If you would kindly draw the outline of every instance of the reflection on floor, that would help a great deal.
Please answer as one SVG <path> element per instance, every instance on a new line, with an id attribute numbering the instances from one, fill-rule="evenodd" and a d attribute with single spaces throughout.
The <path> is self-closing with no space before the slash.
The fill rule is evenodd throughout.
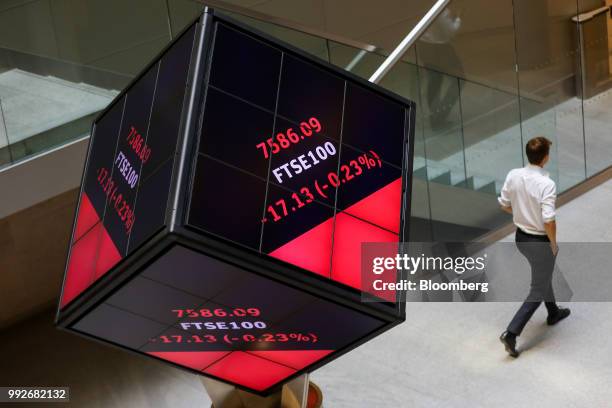
<path id="1" fill-rule="evenodd" d="M 366 407 L 536 407 L 558 407 L 609 406 L 612 394 L 609 384 L 612 374 L 612 321 L 609 317 L 612 312 L 612 305 L 608 303 L 572 303 L 572 317 L 552 329 L 545 325 L 545 309 L 539 309 L 519 340 L 522 355 L 516 361 L 507 356 L 497 338 L 517 308 L 518 303 L 412 303 L 407 305 L 407 321 L 395 329 L 315 372 L 311 378 L 323 388 L 326 406 L 343 408 Z M 559 241 L 574 242 L 612 241 L 612 220 L 609 216 L 609 204 L 612 200 L 612 180 L 558 209 Z"/>

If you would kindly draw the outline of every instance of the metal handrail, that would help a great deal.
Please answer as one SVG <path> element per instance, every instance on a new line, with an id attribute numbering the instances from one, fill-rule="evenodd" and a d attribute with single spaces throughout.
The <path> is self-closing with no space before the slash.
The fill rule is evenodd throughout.
<path id="1" fill-rule="evenodd" d="M 379 83 L 382 79 L 400 60 L 408 50 L 429 27 L 442 11 L 447 7 L 451 0 L 438 0 L 425 15 L 400 43 L 374 73 L 370 78 L 369 81 L 375 83 Z"/>
<path id="2" fill-rule="evenodd" d="M 577 15 L 573 17 L 572 16 L 572 21 L 576 23 L 583 23 L 593 19 L 594 18 L 599 15 L 610 12 L 612 8 L 609 6 L 602 6 L 602 7 L 586 12 Z"/>

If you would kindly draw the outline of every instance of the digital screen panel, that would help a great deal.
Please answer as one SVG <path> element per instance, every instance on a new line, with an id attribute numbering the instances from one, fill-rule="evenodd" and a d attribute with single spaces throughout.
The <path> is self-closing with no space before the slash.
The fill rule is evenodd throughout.
<path id="1" fill-rule="evenodd" d="M 210 68 L 210 83 L 219 89 L 222 89 L 246 102 L 257 106 L 265 110 L 274 111 L 275 107 L 279 72 L 282 52 L 259 41 L 244 41 L 244 34 L 223 25 L 216 25 L 217 34 L 214 39 L 214 63 Z"/>
<path id="2" fill-rule="evenodd" d="M 391 95 L 213 13 L 203 33 L 194 24 L 148 67 L 95 123 L 58 317 L 59 325 L 265 395 L 293 376 L 315 368 L 400 322 L 404 311 L 390 296 L 384 305 L 357 305 L 361 289 L 360 251 L 363 242 L 397 242 L 402 235 L 408 147 L 413 105 Z M 64 307 L 89 287 L 88 294 L 66 311 Z M 155 245 L 142 246 L 167 223 L 167 229 L 156 236 Z M 177 144 L 182 125 L 185 130 L 179 155 Z M 188 88 L 191 105 L 183 106 Z M 89 286 L 102 276 L 104 285 Z M 189 59 L 194 55 L 200 58 L 197 64 Z M 172 188 L 172 208 L 168 204 Z"/>
<path id="3" fill-rule="evenodd" d="M 384 322 L 375 318 L 233 266 L 181 246 L 174 246 L 136 278 L 119 290 L 73 327 L 77 330 L 201 372 L 205 374 L 259 391 L 265 391 L 333 352 L 341 349 L 383 326 Z"/>
<path id="4" fill-rule="evenodd" d="M 206 87 L 205 105 L 188 219 L 189 225 L 282 260 L 361 291 L 361 273 L 354 255 L 360 251 L 361 243 L 373 241 L 374 236 L 384 242 L 399 241 L 403 191 L 402 172 L 409 128 L 410 107 L 378 93 L 363 85 L 232 26 L 217 22 L 215 28 L 210 73 Z M 237 72 L 235 68 L 243 58 L 242 50 L 259 68 Z"/>
<path id="5" fill-rule="evenodd" d="M 261 220 L 262 212 L 261 203 L 265 200 L 266 190 L 266 184 L 264 180 L 246 172 L 206 156 L 200 156 L 197 161 L 195 172 L 196 183 L 192 192 L 191 207 L 197 207 L 199 211 L 190 213 L 190 221 L 208 231 L 225 237 L 253 249 L 259 248 L 262 224 L 258 222 L 245 223 L 244 220 Z M 228 217 L 222 215 L 232 214 Z"/>
<path id="6" fill-rule="evenodd" d="M 194 25 L 135 81 L 126 91 L 94 124 L 87 166 L 82 189 L 62 295 L 61 306 L 65 306 L 96 280 L 102 276 L 162 226 L 171 182 L 172 163 L 175 155 L 184 96 L 195 32 Z"/>
<path id="7" fill-rule="evenodd" d="M 340 141 L 341 134 L 343 105 L 344 101 L 345 80 L 289 54 L 284 54 L 282 72 L 278 97 L 278 114 L 300 124 L 300 130 L 302 121 L 310 125 L 317 134 L 323 130 L 321 123 L 325 126 L 324 134 L 328 137 Z M 319 123 L 314 123 L 310 118 L 315 118 Z"/>
<path id="8" fill-rule="evenodd" d="M 271 134 L 274 126 L 274 117 L 273 113 L 252 105 L 214 88 L 208 90 L 202 131 L 207 134 L 226 135 L 228 137 L 212 138 L 203 138 L 200 145 L 200 152 L 207 156 L 209 156 L 257 176 L 266 179 L 268 171 L 268 161 L 253 153 L 251 149 L 245 149 L 245 146 L 254 146 L 260 142 L 261 135 Z M 232 120 L 231 115 L 235 112 L 239 112 L 241 120 Z"/>

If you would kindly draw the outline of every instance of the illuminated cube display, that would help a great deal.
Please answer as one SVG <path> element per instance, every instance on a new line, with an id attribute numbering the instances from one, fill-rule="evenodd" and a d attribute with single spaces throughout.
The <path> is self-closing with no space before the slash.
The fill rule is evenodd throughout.
<path id="1" fill-rule="evenodd" d="M 311 371 L 403 321 L 405 308 L 397 298 L 375 303 L 362 301 L 360 258 L 361 242 L 397 242 L 405 240 L 410 206 L 411 159 L 414 128 L 414 104 L 210 10 L 190 26 L 135 79 L 94 122 L 57 319 L 62 328 L 262 394 L 268 394 L 293 377 Z"/>

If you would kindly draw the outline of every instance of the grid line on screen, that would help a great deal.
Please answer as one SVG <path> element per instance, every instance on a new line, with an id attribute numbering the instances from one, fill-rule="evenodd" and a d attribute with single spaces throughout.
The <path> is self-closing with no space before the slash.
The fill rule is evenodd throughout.
<path id="1" fill-rule="evenodd" d="M 151 119 L 155 106 L 156 99 L 157 95 L 157 89 L 159 77 L 159 73 L 161 69 L 161 61 L 157 63 L 157 69 L 155 82 L 151 106 L 149 112 L 149 117 L 147 122 L 147 126 L 145 138 L 145 146 L 149 138 L 149 132 L 151 123 Z M 146 182 L 145 180 L 140 180 L 137 185 L 135 195 L 133 206 L 134 212 L 138 206 L 138 195 L 140 188 L 140 186 Z M 129 253 L 130 248 L 130 244 L 132 236 L 132 230 L 129 234 L 127 241 L 126 249 Z M 141 160 L 138 174 L 143 175 L 142 171 L 144 167 L 144 164 Z M 149 179 L 153 174 L 152 172 L 149 176 Z M 158 168 L 162 166 L 160 165 Z"/>
<path id="2" fill-rule="evenodd" d="M 123 98 L 123 102 L 121 119 L 118 126 L 117 135 L 114 152 L 112 160 L 116 157 L 117 152 L 123 124 L 128 98 L 128 94 L 125 94 Z M 104 203 L 103 214 L 100 218 L 100 223 L 104 229 L 104 221 L 106 218 L 107 211 L 109 199 L 108 195 L 106 195 Z M 96 252 L 94 264 L 94 275 L 90 281 L 90 283 L 88 286 L 96 280 L 95 275 L 96 269 L 95 265 L 97 265 L 99 258 L 99 246 Z M 114 172 L 115 166 L 113 166 L 110 177 L 112 178 Z M 89 171 L 94 169 L 88 169 Z"/>
<path id="3" fill-rule="evenodd" d="M 282 78 L 282 72 L 284 57 L 285 53 L 281 53 L 280 65 L 279 72 L 279 77 L 277 83 L 277 89 L 275 101 L 275 106 L 273 122 L 273 135 L 276 131 L 276 127 L 278 108 L 278 104 L 280 89 Z M 266 215 L 266 203 L 268 202 L 269 188 L 269 183 L 270 175 L 272 164 L 272 155 L 268 159 L 268 165 L 266 181 L 266 190 L 263 203 L 262 210 L 262 221 Z M 262 252 L 263 240 L 266 225 L 262 225 L 260 233 L 259 250 L 260 254 Z"/>

